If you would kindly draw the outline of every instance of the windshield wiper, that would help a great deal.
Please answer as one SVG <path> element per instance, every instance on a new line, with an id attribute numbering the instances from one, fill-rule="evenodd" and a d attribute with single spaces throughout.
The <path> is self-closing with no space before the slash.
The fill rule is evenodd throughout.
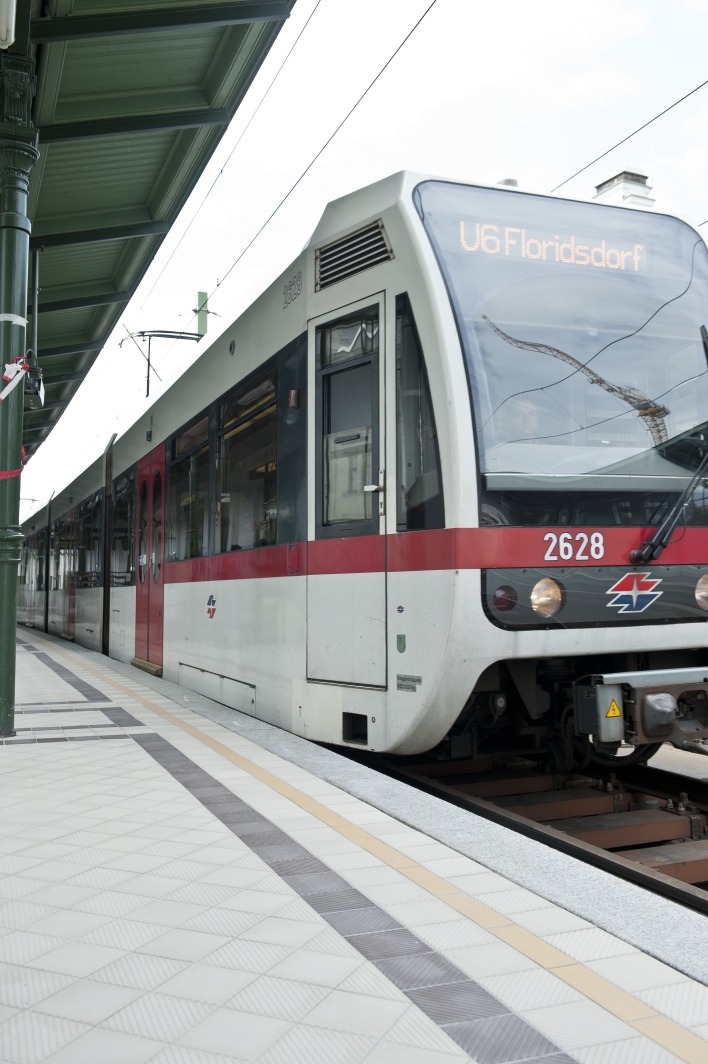
<path id="1" fill-rule="evenodd" d="M 630 562 L 635 565 L 644 564 L 657 559 L 669 544 L 672 535 L 684 511 L 695 488 L 701 479 L 708 474 L 708 451 L 707 451 L 686 488 L 671 508 L 666 516 L 649 540 L 645 541 L 640 547 L 630 552 Z"/>
<path id="2" fill-rule="evenodd" d="M 658 558 L 669 544 L 672 535 L 680 519 L 697 484 L 708 471 L 708 451 L 707 451 L 686 488 L 651 537 L 638 548 L 630 552 L 630 563 L 635 564 L 645 564 Z M 700 333 L 706 359 L 708 364 L 708 331 L 703 324 L 700 328 Z"/>

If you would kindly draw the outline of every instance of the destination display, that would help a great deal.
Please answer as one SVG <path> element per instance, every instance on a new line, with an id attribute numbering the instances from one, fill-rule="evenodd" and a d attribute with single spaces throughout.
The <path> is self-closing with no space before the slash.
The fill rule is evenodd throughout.
<path id="1" fill-rule="evenodd" d="M 639 272 L 645 268 L 645 246 L 636 242 L 632 247 L 625 246 L 613 247 L 606 237 L 598 241 L 580 237 L 555 234 L 551 237 L 536 230 L 487 222 L 459 220 L 460 247 L 466 252 L 534 260 L 580 266 L 588 266 L 606 269 Z"/>

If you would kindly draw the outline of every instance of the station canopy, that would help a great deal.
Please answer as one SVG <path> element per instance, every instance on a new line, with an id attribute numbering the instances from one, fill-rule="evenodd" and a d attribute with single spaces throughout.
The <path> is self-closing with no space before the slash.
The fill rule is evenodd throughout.
<path id="1" fill-rule="evenodd" d="M 210 158 L 296 0 L 193 0 L 189 3 L 82 0 L 31 0 L 30 40 L 38 71 L 33 121 L 39 130 L 40 157 L 30 180 L 29 213 L 32 224 L 31 249 L 42 249 L 39 257 L 38 354 L 47 391 L 43 409 L 25 413 L 24 443 L 29 457 L 51 431 L 99 353 Z M 30 0 L 18 0 L 18 31 L 22 5 Z"/>

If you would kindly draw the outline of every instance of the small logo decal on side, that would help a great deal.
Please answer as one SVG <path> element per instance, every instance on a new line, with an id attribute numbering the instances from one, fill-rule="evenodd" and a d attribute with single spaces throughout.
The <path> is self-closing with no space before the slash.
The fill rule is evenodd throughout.
<path id="1" fill-rule="evenodd" d="M 216 599 L 214 595 L 210 594 L 207 601 L 207 615 L 209 619 L 213 619 L 216 611 Z"/>
<path id="2" fill-rule="evenodd" d="M 638 573 L 631 572 L 626 574 L 605 593 L 614 595 L 614 598 L 606 606 L 619 606 L 619 614 L 639 613 L 645 610 L 664 593 L 655 589 L 662 579 L 651 579 L 650 572 Z"/>

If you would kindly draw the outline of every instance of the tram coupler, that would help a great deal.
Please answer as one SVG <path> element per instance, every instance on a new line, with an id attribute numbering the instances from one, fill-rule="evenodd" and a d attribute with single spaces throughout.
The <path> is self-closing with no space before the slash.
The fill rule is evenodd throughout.
<path id="1" fill-rule="evenodd" d="M 601 743 L 625 742 L 634 745 L 668 742 L 679 748 L 708 754 L 708 748 L 701 748 L 697 741 L 708 737 L 708 667 L 638 671 L 590 675 L 573 684 L 576 735 L 591 735 Z"/>

